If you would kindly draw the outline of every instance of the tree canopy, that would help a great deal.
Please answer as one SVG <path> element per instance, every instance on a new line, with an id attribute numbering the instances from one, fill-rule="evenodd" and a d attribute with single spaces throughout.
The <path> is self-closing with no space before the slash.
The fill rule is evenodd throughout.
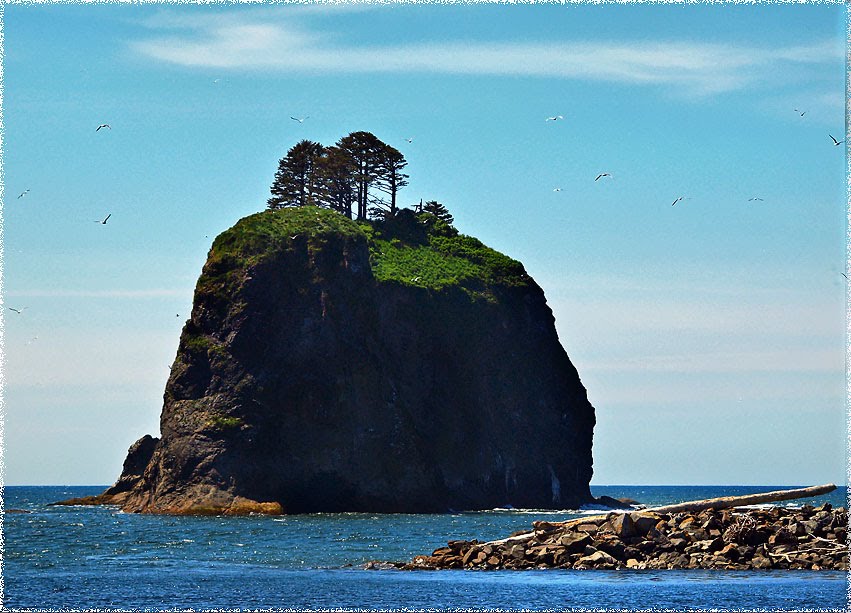
<path id="1" fill-rule="evenodd" d="M 307 140 L 302 140 L 291 148 L 285 157 L 281 159 L 271 189 L 272 196 L 267 201 L 269 208 L 281 208 L 287 206 L 302 206 L 318 204 L 321 197 L 319 164 L 324 152 L 324 148 L 320 143 Z"/>
<path id="2" fill-rule="evenodd" d="M 335 145 L 326 147 L 317 142 L 303 140 L 293 146 L 279 162 L 267 204 L 270 209 L 292 206 L 316 205 L 337 210 L 350 218 L 365 219 L 395 215 L 398 210 L 397 198 L 399 190 L 408 185 L 408 175 L 403 172 L 407 165 L 404 155 L 369 132 L 358 131 L 341 138 Z"/>
<path id="3" fill-rule="evenodd" d="M 422 212 L 431 214 L 441 221 L 451 225 L 454 221 L 454 217 L 449 212 L 446 206 L 441 203 L 434 200 L 429 200 L 422 207 Z"/>

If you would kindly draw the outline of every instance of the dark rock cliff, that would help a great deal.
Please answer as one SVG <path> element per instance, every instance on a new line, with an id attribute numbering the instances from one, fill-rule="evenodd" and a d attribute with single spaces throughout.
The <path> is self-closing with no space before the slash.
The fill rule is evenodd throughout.
<path id="1" fill-rule="evenodd" d="M 356 223 L 332 211 L 304 208 L 261 213 L 244 219 L 216 239 L 197 285 L 191 319 L 186 323 L 164 397 L 160 440 L 147 437 L 134 444 L 119 482 L 102 495 L 130 511 L 160 513 L 293 513 L 323 511 L 438 512 L 512 506 L 519 508 L 569 508 L 591 501 L 593 411 L 577 373 L 558 340 L 553 317 L 541 289 L 516 262 L 447 227 L 404 212 L 396 221 L 376 226 Z"/>

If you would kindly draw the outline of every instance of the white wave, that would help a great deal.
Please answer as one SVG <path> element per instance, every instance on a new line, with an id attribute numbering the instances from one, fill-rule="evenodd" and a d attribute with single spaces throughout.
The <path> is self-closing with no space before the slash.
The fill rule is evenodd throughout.
<path id="1" fill-rule="evenodd" d="M 600 510 L 591 510 L 584 507 L 580 509 L 562 509 L 558 510 L 552 509 L 535 509 L 504 507 L 498 507 L 489 510 L 471 511 L 466 513 L 489 513 L 512 514 L 555 515 L 575 515 L 598 514 Z M 599 508 L 608 510 L 607 508 L 601 507 Z"/>

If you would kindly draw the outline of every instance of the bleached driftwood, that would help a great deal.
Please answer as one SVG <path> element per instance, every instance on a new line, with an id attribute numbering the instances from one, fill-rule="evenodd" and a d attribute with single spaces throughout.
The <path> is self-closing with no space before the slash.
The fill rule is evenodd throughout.
<path id="1" fill-rule="evenodd" d="M 725 497 L 680 503 L 652 508 L 646 510 L 662 513 L 670 513 L 685 512 L 696 513 L 708 508 L 721 509 L 762 504 L 815 496 L 825 494 L 835 490 L 837 485 L 831 484 L 788 490 L 778 490 L 764 493 Z"/>

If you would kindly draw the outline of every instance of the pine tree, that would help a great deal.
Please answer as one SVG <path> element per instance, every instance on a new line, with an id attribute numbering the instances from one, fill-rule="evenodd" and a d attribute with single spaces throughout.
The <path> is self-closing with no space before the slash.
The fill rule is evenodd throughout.
<path id="1" fill-rule="evenodd" d="M 351 219 L 353 215 L 352 207 L 355 196 L 354 163 L 350 155 L 340 147 L 332 146 L 326 148 L 318 163 L 322 197 L 323 202 L 329 207 L 342 213 Z"/>
<path id="2" fill-rule="evenodd" d="M 387 146 L 370 132 L 358 131 L 340 139 L 337 144 L 339 148 L 349 155 L 353 163 L 354 169 L 353 177 L 355 186 L 354 193 L 354 198 L 357 204 L 357 219 L 366 219 L 368 205 L 370 201 L 369 190 L 374 184 L 379 174 L 382 148 Z"/>
<path id="3" fill-rule="evenodd" d="M 266 201 L 270 210 L 289 206 L 300 206 L 320 204 L 320 185 L 318 169 L 318 163 L 323 154 L 325 149 L 320 143 L 307 140 L 303 140 L 289 149 L 285 157 L 281 159 L 271 187 L 271 197 Z"/>
<path id="4" fill-rule="evenodd" d="M 389 203 L 384 203 L 389 209 L 389 215 L 395 215 L 397 210 L 397 196 L 398 190 L 408 185 L 408 175 L 403 173 L 403 169 L 408 165 L 402 153 L 393 147 L 385 144 L 381 153 L 378 169 L 379 173 L 376 187 L 390 197 Z"/>
<path id="5" fill-rule="evenodd" d="M 449 212 L 447 208 L 442 204 L 434 200 L 429 200 L 422 207 L 422 212 L 430 214 L 450 225 L 454 222 L 454 217 Z"/>

